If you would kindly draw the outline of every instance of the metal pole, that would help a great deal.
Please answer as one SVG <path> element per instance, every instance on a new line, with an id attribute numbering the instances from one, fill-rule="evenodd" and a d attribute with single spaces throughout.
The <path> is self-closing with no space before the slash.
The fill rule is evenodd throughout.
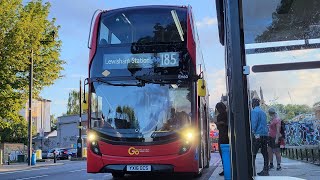
<path id="1" fill-rule="evenodd" d="M 251 147 L 250 123 L 249 116 L 250 116 L 249 111 L 247 80 L 246 74 L 243 73 L 243 67 L 246 66 L 244 43 L 244 38 L 242 26 L 242 0 L 224 0 L 225 9 L 226 47 L 226 55 L 227 65 L 226 69 L 228 82 L 227 87 L 229 98 L 228 97 L 230 110 L 229 111 L 230 122 L 231 146 L 232 174 L 232 179 L 235 180 L 244 179 L 249 180 L 253 179 L 253 165 Z"/>
<path id="2" fill-rule="evenodd" d="M 82 112 L 82 101 L 81 103 L 82 99 L 81 97 L 82 93 L 81 86 L 81 81 L 80 79 L 80 84 L 79 99 L 79 108 L 80 106 L 79 110 L 80 108 L 79 121 L 79 137 L 77 143 L 77 157 L 82 157 L 82 143 L 81 132 L 82 128 L 81 128 Z"/>
<path id="3" fill-rule="evenodd" d="M 33 77 L 33 49 L 31 49 L 31 53 L 29 69 L 29 106 L 28 111 L 29 109 L 28 124 L 28 165 L 31 166 L 32 148 L 32 95 Z"/>

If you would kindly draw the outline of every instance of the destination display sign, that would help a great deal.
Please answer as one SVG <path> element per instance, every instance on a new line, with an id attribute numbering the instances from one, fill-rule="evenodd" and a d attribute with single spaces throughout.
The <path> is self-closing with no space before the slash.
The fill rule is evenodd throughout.
<path id="1" fill-rule="evenodd" d="M 103 57 L 103 68 L 106 69 L 122 69 L 139 68 L 143 68 L 164 67 L 175 67 L 179 66 L 179 61 L 180 61 L 178 52 L 166 52 L 162 53 L 152 53 L 130 54 L 105 54 Z"/>

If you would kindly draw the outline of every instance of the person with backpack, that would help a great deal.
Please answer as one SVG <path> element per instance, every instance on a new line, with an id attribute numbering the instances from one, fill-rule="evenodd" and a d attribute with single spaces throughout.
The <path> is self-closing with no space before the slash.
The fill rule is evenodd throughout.
<path id="1" fill-rule="evenodd" d="M 274 169 L 273 160 L 273 152 L 276 156 L 277 164 L 277 169 L 278 171 L 281 170 L 281 159 L 280 148 L 281 132 L 280 134 L 281 128 L 281 121 L 276 112 L 274 108 L 270 108 L 268 111 L 269 115 L 270 115 L 271 119 L 269 126 L 269 145 L 268 150 L 269 160 L 270 166 L 269 164 L 269 169 Z"/>

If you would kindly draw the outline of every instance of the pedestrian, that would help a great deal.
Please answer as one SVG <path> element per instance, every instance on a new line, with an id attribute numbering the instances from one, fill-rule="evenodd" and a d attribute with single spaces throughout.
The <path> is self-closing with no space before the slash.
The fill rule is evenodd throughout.
<path id="1" fill-rule="evenodd" d="M 280 148 L 281 132 L 280 134 L 281 126 L 281 121 L 276 112 L 274 108 L 270 108 L 268 111 L 269 115 L 270 115 L 271 119 L 269 126 L 269 148 L 268 146 L 269 162 L 270 162 L 269 169 L 274 169 L 273 160 L 273 153 L 275 154 L 277 163 L 277 169 L 275 170 L 281 170 L 281 159 Z"/>
<path id="2" fill-rule="evenodd" d="M 252 102 L 251 119 L 252 140 L 253 153 L 254 171 L 255 173 L 255 164 L 256 156 L 260 148 L 263 156 L 264 162 L 264 166 L 262 171 L 258 173 L 256 173 L 260 176 L 269 176 L 269 166 L 268 151 L 267 149 L 269 137 L 268 136 L 267 117 L 265 112 L 260 108 L 260 100 L 256 98 L 252 98 Z"/>
<path id="3" fill-rule="evenodd" d="M 217 120 L 216 124 L 219 131 L 219 136 L 218 143 L 219 153 L 222 160 L 221 144 L 229 144 L 228 129 L 228 123 L 227 110 L 226 105 L 222 102 L 220 102 L 216 104 L 216 112 L 218 113 L 217 118 Z M 224 171 L 223 171 L 218 175 L 223 176 L 224 175 Z"/>

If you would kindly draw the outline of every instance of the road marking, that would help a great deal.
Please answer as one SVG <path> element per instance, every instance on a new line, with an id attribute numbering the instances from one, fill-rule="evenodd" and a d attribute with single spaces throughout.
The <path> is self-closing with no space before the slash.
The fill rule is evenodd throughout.
<path id="1" fill-rule="evenodd" d="M 15 173 L 24 172 L 33 171 L 40 170 L 49 169 L 47 168 L 38 168 L 36 169 L 29 169 L 25 170 L 15 171 L 4 172 L 0 173 L 0 175 L 7 174 L 11 174 Z"/>
<path id="2" fill-rule="evenodd" d="M 41 175 L 41 176 L 27 177 L 28 178 L 15 179 L 18 180 L 24 180 L 31 179 L 40 178 L 48 176 L 49 175 Z"/>
<path id="3" fill-rule="evenodd" d="M 77 172 L 87 170 L 85 169 L 77 169 L 79 170 L 68 171 L 72 173 L 74 172 Z"/>

